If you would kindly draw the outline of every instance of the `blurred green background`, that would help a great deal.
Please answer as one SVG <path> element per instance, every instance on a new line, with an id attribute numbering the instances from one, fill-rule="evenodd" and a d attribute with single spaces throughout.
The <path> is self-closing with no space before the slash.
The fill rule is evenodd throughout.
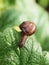
<path id="1" fill-rule="evenodd" d="M 17 21 L 17 25 L 19 25 L 21 23 L 23 23 L 21 22 L 27 20 L 32 21 L 36 24 L 37 28 L 36 34 L 34 36 L 36 39 L 41 45 L 43 49 L 44 50 L 45 50 L 49 51 L 49 16 L 48 18 L 49 14 L 48 16 L 49 12 L 48 14 L 49 10 L 49 3 L 48 5 L 49 0 L 0 0 L 0 32 L 2 28 L 3 27 L 1 23 L 2 23 L 2 19 L 3 19 L 5 15 L 6 17 L 6 13 L 8 16 L 8 12 L 5 11 L 12 9 L 16 9 L 16 11 L 18 14 L 17 13 L 18 19 L 15 21 Z M 6 24 L 7 20 L 3 21 L 4 23 L 3 24 Z M 4 16 L 2 16 L 4 12 L 5 12 Z M 13 22 L 14 22 L 14 21 L 13 20 Z M 5 26 L 6 26 L 7 25 L 5 25 Z M 2 26 L 2 27 L 1 28 L 1 26 Z"/>

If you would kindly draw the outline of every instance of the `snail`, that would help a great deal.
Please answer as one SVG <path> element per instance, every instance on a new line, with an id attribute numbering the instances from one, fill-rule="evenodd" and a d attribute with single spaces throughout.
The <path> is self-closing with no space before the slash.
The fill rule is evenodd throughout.
<path id="1" fill-rule="evenodd" d="M 23 47 L 25 42 L 28 37 L 29 36 L 30 36 L 36 32 L 36 26 L 33 22 L 25 21 L 21 24 L 19 25 L 21 26 L 19 26 L 22 31 L 22 37 L 20 42 L 19 45 L 20 48 Z"/>

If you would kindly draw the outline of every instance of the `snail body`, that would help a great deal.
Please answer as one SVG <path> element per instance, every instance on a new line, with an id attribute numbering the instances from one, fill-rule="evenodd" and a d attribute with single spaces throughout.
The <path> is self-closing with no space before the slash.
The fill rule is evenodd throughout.
<path id="1" fill-rule="evenodd" d="M 36 25 L 35 24 L 31 22 L 26 21 L 24 22 L 19 26 L 22 31 L 22 38 L 19 44 L 19 47 L 23 47 L 26 40 L 28 36 L 29 36 L 35 33 L 36 31 Z"/>

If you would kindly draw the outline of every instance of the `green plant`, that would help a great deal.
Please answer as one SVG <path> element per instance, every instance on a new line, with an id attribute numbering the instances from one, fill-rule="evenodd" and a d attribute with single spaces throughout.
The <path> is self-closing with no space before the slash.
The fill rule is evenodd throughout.
<path id="1" fill-rule="evenodd" d="M 36 22 L 34 22 L 36 25 L 37 26 L 37 30 L 35 35 L 35 37 L 39 43 L 40 42 L 43 48 L 43 49 L 49 50 L 49 39 L 48 38 L 49 38 L 49 33 L 48 30 L 49 30 L 49 21 L 48 21 L 48 14 L 46 12 L 42 11 L 39 10 L 39 12 L 37 12 L 37 15 L 33 16 L 34 14 L 33 12 L 32 14 L 30 13 L 30 14 L 21 11 L 21 10 L 18 10 L 13 8 L 13 9 L 9 9 L 5 11 L 2 15 L 0 20 L 0 31 L 4 31 L 6 28 L 13 27 L 13 26 L 19 26 L 23 21 L 36 21 Z M 47 40 L 48 41 L 46 47 L 44 44 L 46 44 L 46 43 L 45 43 L 46 41 L 45 39 L 47 38 Z M 45 34 L 46 32 L 47 34 Z M 43 45 L 44 45 L 44 48 Z M 45 21 L 46 21 L 46 22 Z M 45 42 L 44 42 L 45 41 Z"/>
<path id="2" fill-rule="evenodd" d="M 26 4 L 26 2 L 27 0 L 23 1 L 25 0 L 20 0 L 20 1 L 18 0 L 18 3 L 17 8 L 11 9 L 9 9 L 2 13 L 0 20 L 0 65 L 49 65 L 49 43 L 48 45 L 49 41 L 49 38 L 48 40 L 49 36 L 49 33 L 47 32 L 48 30 L 46 29 L 49 29 L 49 24 L 47 11 L 46 13 L 44 10 L 34 3 L 33 5 L 34 5 L 32 9 L 31 5 Z M 25 45 L 21 48 L 19 48 L 18 43 L 19 45 L 19 41 L 21 40 L 21 32 L 18 31 L 13 28 L 15 26 L 19 26 L 23 21 L 27 21 L 25 20 L 30 21 L 36 21 L 34 23 L 36 24 L 37 28 L 36 34 L 33 35 L 29 37 L 28 38 L 25 43 Z M 21 4 L 25 4 L 22 6 L 20 6 L 19 3 L 21 2 Z M 30 1 L 31 0 L 28 0 L 30 4 L 31 3 L 32 4 Z M 24 7 L 24 5 L 25 6 L 25 10 Z M 47 34 L 45 34 L 46 31 Z M 46 47 L 47 44 L 48 47 Z M 29 10 L 28 8 L 29 5 Z M 48 53 L 47 51 L 48 49 Z"/>
<path id="3" fill-rule="evenodd" d="M 49 56 L 47 58 L 47 52 L 44 52 L 43 54 L 42 49 L 40 45 L 35 38 L 32 37 L 34 36 L 30 36 L 26 41 L 24 47 L 20 48 L 19 47 L 18 45 L 21 38 L 21 32 L 19 32 L 11 28 L 9 28 L 3 31 L 5 32 L 1 33 L 0 31 L 0 52 L 1 50 L 0 55 L 0 64 L 3 65 L 49 65 L 49 57 L 48 59 Z M 49 55 L 49 52 L 48 54 Z"/>

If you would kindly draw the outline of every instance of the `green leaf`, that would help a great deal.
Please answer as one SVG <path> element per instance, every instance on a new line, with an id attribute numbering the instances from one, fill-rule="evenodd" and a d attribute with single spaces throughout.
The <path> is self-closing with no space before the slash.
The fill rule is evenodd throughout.
<path id="1" fill-rule="evenodd" d="M 25 45 L 21 48 L 20 49 L 18 45 L 21 39 L 21 32 L 19 32 L 11 28 L 7 28 L 7 30 L 6 28 L 2 34 L 0 31 L 0 52 L 1 50 L 0 55 L 0 64 L 3 65 L 34 65 L 32 64 L 37 65 L 49 65 L 45 63 L 47 62 L 45 59 L 45 57 L 42 53 L 42 49 L 40 45 L 40 43 L 38 43 L 38 41 L 33 37 L 35 36 L 32 36 L 28 37 L 28 38 L 25 43 Z"/>
<path id="2" fill-rule="evenodd" d="M 3 65 L 19 65 L 19 57 L 17 53 L 19 53 L 19 49 L 17 48 L 16 47 L 14 40 L 15 40 L 14 37 L 14 35 L 10 33 L 12 32 L 11 29 L 8 31 L 4 31 L 9 33 L 5 35 L 4 33 L 0 33 L 0 64 Z"/>
<path id="3" fill-rule="evenodd" d="M 20 48 L 20 65 L 33 65 L 34 63 L 34 65 L 38 63 L 39 64 L 38 62 L 40 61 L 40 57 L 42 54 L 42 50 L 40 44 L 36 43 L 38 42 L 32 41 L 34 40 L 32 36 L 28 38 L 26 42 L 24 47 L 22 48 Z M 40 51 L 39 52 L 39 50 L 40 50 Z"/>
<path id="4" fill-rule="evenodd" d="M 43 51 L 43 55 L 46 61 L 46 63 L 45 61 L 46 65 L 49 65 L 49 52 L 45 51 Z"/>

